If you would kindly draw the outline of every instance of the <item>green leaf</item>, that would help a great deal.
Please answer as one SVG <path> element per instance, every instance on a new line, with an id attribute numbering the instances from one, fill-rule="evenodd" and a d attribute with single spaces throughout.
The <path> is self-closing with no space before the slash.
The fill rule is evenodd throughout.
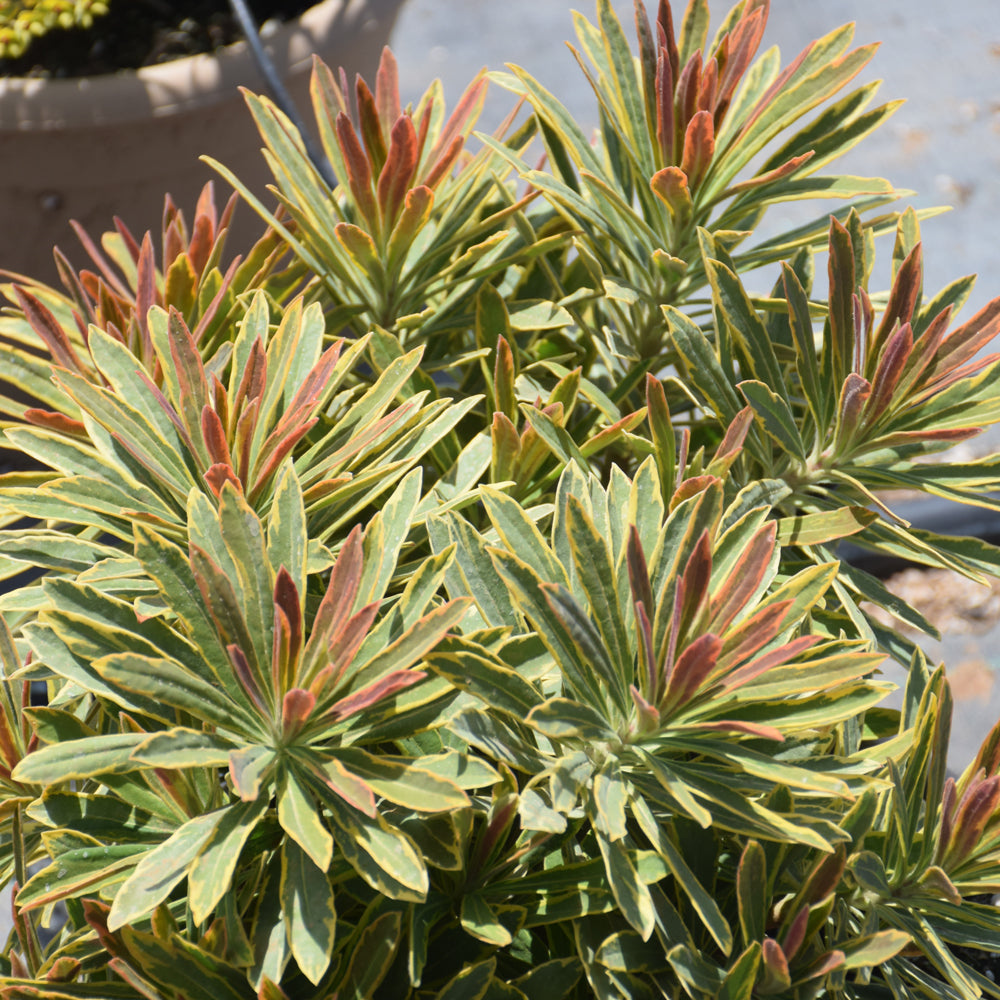
<path id="1" fill-rule="evenodd" d="M 896 688 L 893 684 L 869 681 L 843 687 L 837 691 L 791 701 L 786 703 L 761 701 L 745 707 L 741 698 L 735 697 L 733 702 L 740 702 L 739 706 L 726 713 L 729 718 L 775 727 L 787 733 L 797 730 L 801 731 L 816 725 L 833 725 L 875 706 Z M 869 666 L 874 666 L 877 661 L 871 660 Z"/>
<path id="2" fill-rule="evenodd" d="M 532 710 L 525 721 L 529 725 L 553 739 L 577 738 L 592 741 L 601 741 L 614 738 L 614 733 L 606 721 L 587 705 L 565 698 L 557 697 L 549 699 Z"/>
<path id="3" fill-rule="evenodd" d="M 390 969 L 394 955 L 402 939 L 401 926 L 401 914 L 396 911 L 383 914 L 364 927 L 354 945 L 349 966 L 334 995 L 340 1000 L 369 1000 Z"/>
<path id="4" fill-rule="evenodd" d="M 139 626 L 134 610 L 128 605 L 90 588 L 83 587 L 66 579 L 48 578 L 43 588 L 60 610 L 45 612 L 42 622 L 32 622 L 22 627 L 22 634 L 27 638 L 36 657 L 43 660 L 53 672 L 97 695 L 112 700 L 129 711 L 171 724 L 176 720 L 176 713 L 159 701 L 106 682 L 96 669 L 96 662 L 103 654 L 132 649 L 138 655 L 160 655 L 160 648 L 154 641 L 166 639 L 161 645 L 171 649 L 170 632 L 161 622 L 150 620 Z M 181 640 L 177 645 L 177 652 L 188 652 L 181 648 L 185 644 Z"/>
<path id="5" fill-rule="evenodd" d="M 512 982 L 524 995 L 529 1000 L 563 1000 L 572 990 L 580 979 L 582 969 L 579 958 L 573 957 L 553 959 L 536 966 L 528 973 Z"/>
<path id="6" fill-rule="evenodd" d="M 94 566 L 98 562 L 121 554 L 113 547 L 78 538 L 60 531 L 26 531 L 22 529 L 12 536 L 0 535 L 0 552 L 9 558 L 41 568 L 64 571 L 76 575 Z"/>
<path id="7" fill-rule="evenodd" d="M 548 805 L 539 793 L 532 788 L 527 788 L 520 794 L 518 809 L 522 829 L 552 833 L 562 833 L 566 830 L 567 824 L 566 818 Z"/>
<path id="8" fill-rule="evenodd" d="M 303 973 L 314 985 L 318 984 L 329 965 L 335 944 L 336 918 L 333 890 L 324 870 L 316 866 L 308 854 L 290 838 L 282 842 L 281 897 L 289 943 L 294 957 Z"/>
<path id="9" fill-rule="evenodd" d="M 542 596 L 551 612 L 568 633 L 584 670 L 588 672 L 587 683 L 590 690 L 606 692 L 621 713 L 626 714 L 631 710 L 631 704 L 625 691 L 627 678 L 632 674 L 631 660 L 626 660 L 616 665 L 611 660 L 591 615 L 587 613 L 564 587 L 544 584 L 540 588 Z M 595 703 L 603 711 L 607 702 L 604 696 Z M 542 632 L 543 641 L 551 638 L 551 632 Z M 557 656 L 557 663 L 565 670 L 565 662 Z M 542 624 L 547 620 L 543 618 L 538 624 Z"/>
<path id="10" fill-rule="evenodd" d="M 284 766 L 281 772 L 281 779 L 278 784 L 278 821 L 292 840 L 296 842 L 319 869 L 324 872 L 328 870 L 332 859 L 333 839 L 322 820 L 321 812 L 317 804 L 298 777 L 294 766 Z"/>
<path id="11" fill-rule="evenodd" d="M 633 811 L 644 832 L 692 904 L 699 917 L 725 955 L 729 954 L 733 946 L 732 932 L 713 896 L 706 890 L 685 861 L 679 850 L 674 845 L 658 823 L 644 800 L 636 798 L 633 802 Z"/>
<path id="12" fill-rule="evenodd" d="M 879 966 L 888 961 L 896 955 L 911 942 L 911 935 L 903 931 L 887 929 L 838 944 L 838 948 L 845 956 L 845 968 L 850 969 Z"/>
<path id="13" fill-rule="evenodd" d="M 742 404 L 734 389 L 735 378 L 725 372 L 720 363 L 716 353 L 704 332 L 683 313 L 671 306 L 664 306 L 663 311 L 675 345 L 680 356 L 686 376 L 697 391 L 705 405 L 713 411 L 724 426 L 729 426 L 742 408 Z"/>
<path id="14" fill-rule="evenodd" d="M 88 780 L 101 775 L 122 774 L 139 769 L 143 766 L 130 759 L 130 753 L 148 737 L 147 733 L 125 733 L 91 737 L 53 745 L 37 749 L 21 760 L 12 774 L 14 780 L 22 783 L 47 785 L 62 781 Z"/>
<path id="15" fill-rule="evenodd" d="M 788 395 L 783 376 L 765 327 L 735 273 L 719 261 L 705 258 L 705 267 L 713 292 L 713 299 L 725 318 L 731 336 L 742 354 L 747 358 L 752 376 L 789 405 Z"/>
<path id="16" fill-rule="evenodd" d="M 162 443 L 163 450 L 162 455 L 167 467 L 175 470 L 193 485 L 189 470 L 185 469 L 181 457 L 187 450 L 172 420 L 153 395 L 148 386 L 139 375 L 140 365 L 134 353 L 119 340 L 96 326 L 88 337 L 88 347 L 97 366 L 115 392 L 119 405 L 125 403 L 143 418 L 143 422 Z M 79 392 L 84 392 L 85 381 L 81 379 L 71 382 Z M 127 425 L 116 424 L 108 427 L 112 432 L 125 429 Z M 106 405 L 110 404 L 110 395 L 103 395 Z M 103 396 L 83 396 L 95 400 Z M 100 419 L 102 408 L 94 413 Z M 144 436 L 134 440 L 138 445 Z"/>
<path id="17" fill-rule="evenodd" d="M 570 496 L 567 509 L 566 528 L 579 581 L 588 599 L 592 618 L 596 620 L 607 654 L 610 669 L 604 678 L 620 712 L 627 714 L 631 707 L 626 683 L 633 673 L 633 654 L 626 628 L 626 619 L 617 588 L 617 575 L 607 540 L 600 535 L 579 500 Z"/>
<path id="18" fill-rule="evenodd" d="M 92 983 L 77 982 L 57 983 L 48 982 L 44 987 L 46 1000 L 134 1000 L 136 993 L 131 982 L 123 982 L 117 983 L 104 982 Z M 38 996 L 40 988 L 37 979 L 20 979 L 5 975 L 4 983 L 12 998 L 34 998 Z"/>
<path id="19" fill-rule="evenodd" d="M 135 527 L 135 553 L 145 572 L 155 581 L 160 592 L 184 627 L 193 644 L 210 667 L 215 681 L 245 708 L 250 708 L 249 701 L 233 674 L 232 666 L 189 566 L 186 553 L 178 546 L 138 523 Z"/>
<path id="20" fill-rule="evenodd" d="M 645 942 L 633 931 L 619 931 L 605 939 L 595 954 L 595 959 L 600 965 L 617 972 L 647 973 L 665 971 L 668 964 L 658 941 Z"/>
<path id="21" fill-rule="evenodd" d="M 781 449 L 802 461 L 806 461 L 806 450 L 793 414 L 788 403 L 781 397 L 770 390 L 763 382 L 749 380 L 738 383 L 738 386 L 760 420 L 765 430 L 777 443 Z"/>
<path id="22" fill-rule="evenodd" d="M 401 635 L 388 645 L 373 642 L 365 644 L 357 655 L 357 665 L 352 664 L 352 670 L 356 672 L 354 686 L 355 692 L 393 672 L 408 670 L 437 647 L 451 629 L 461 623 L 472 601 L 460 598 L 438 606 L 425 614 Z M 373 631 L 368 637 L 376 635 Z"/>
<path id="23" fill-rule="evenodd" d="M 510 767 L 530 774 L 543 768 L 542 758 L 537 749 L 500 717 L 485 710 L 465 709 L 456 716 L 450 726 L 455 735 L 481 750 L 494 761 L 505 763 Z"/>
<path id="24" fill-rule="evenodd" d="M 718 740 L 700 734 L 694 739 L 679 734 L 673 744 L 677 749 L 698 747 L 698 752 L 706 756 L 732 764 L 748 774 L 763 778 L 775 784 L 815 791 L 822 789 L 826 794 L 845 797 L 851 796 L 847 784 L 836 775 L 824 774 L 815 769 L 798 766 L 774 759 L 773 755 L 760 753 L 734 742 Z"/>
<path id="25" fill-rule="evenodd" d="M 795 271 L 786 263 L 782 263 L 783 287 L 788 304 L 788 316 L 790 329 L 796 350 L 796 370 L 817 429 L 825 428 L 832 419 L 838 387 L 822 377 L 822 371 L 816 351 L 815 338 L 807 295 Z"/>
<path id="26" fill-rule="evenodd" d="M 602 165 L 589 140 L 575 119 L 565 107 L 561 104 L 532 77 L 519 67 L 510 67 L 516 78 L 511 86 L 505 78 L 500 81 L 517 93 L 527 93 L 536 114 L 545 119 L 551 130 L 565 141 L 569 153 L 577 160 L 581 167 L 594 173 L 602 173 Z"/>
<path id="27" fill-rule="evenodd" d="M 365 559 L 362 580 L 355 604 L 355 609 L 382 598 L 396 569 L 399 553 L 409 534 L 410 526 L 420 498 L 422 473 L 418 467 L 406 475 L 369 523 L 365 531 L 364 542 Z"/>
<path id="28" fill-rule="evenodd" d="M 174 826 L 151 813 L 107 794 L 88 795 L 49 789 L 26 808 L 25 813 L 35 821 L 51 828 L 70 828 L 79 834 L 107 842 L 112 840 L 157 843 L 173 832 Z"/>
<path id="29" fill-rule="evenodd" d="M 760 149 L 784 128 L 820 104 L 852 79 L 873 56 L 874 46 L 862 47 L 842 56 L 853 32 L 853 25 L 842 27 L 811 43 L 793 72 L 774 96 L 740 132 L 739 156 L 732 156 L 727 164 L 727 174 L 735 174 L 745 166 Z"/>
<path id="30" fill-rule="evenodd" d="M 144 976 L 191 1000 L 254 1000 L 256 994 L 250 989 L 243 971 L 235 969 L 224 960 L 175 934 L 163 941 L 153 935 L 140 932 L 131 927 L 124 927 L 121 932 L 126 953 L 135 956 Z"/>
<path id="31" fill-rule="evenodd" d="M 646 391 L 647 414 L 655 456 L 655 466 L 659 482 L 661 503 L 667 504 L 675 488 L 677 476 L 676 462 L 677 450 L 675 435 L 665 394 L 662 383 L 651 376 L 647 376 Z"/>
<path id="32" fill-rule="evenodd" d="M 456 543 L 455 560 L 449 568 L 447 577 L 450 596 L 457 597 L 466 594 L 473 598 L 485 624 L 500 627 L 508 625 L 516 616 L 507 589 L 498 575 L 486 550 L 485 540 L 460 514 L 449 512 L 442 516 L 428 518 L 428 529 L 435 552 L 440 554 L 449 542 Z"/>
<path id="33" fill-rule="evenodd" d="M 426 660 L 435 671 L 461 690 L 471 693 L 484 702 L 491 710 L 505 712 L 516 718 L 522 719 L 543 700 L 534 687 L 517 673 L 491 657 L 468 650 L 461 649 L 453 653 L 442 650 L 435 651 Z"/>
<path id="34" fill-rule="evenodd" d="M 522 300 L 511 303 L 509 319 L 511 328 L 517 331 L 535 331 L 560 329 L 573 325 L 573 319 L 570 313 L 553 302 Z"/>
<path id="35" fill-rule="evenodd" d="M 428 872 L 423 860 L 410 839 L 379 816 L 372 818 L 349 806 L 337 795 L 325 795 L 324 800 L 329 809 L 332 821 L 341 834 L 337 841 L 341 851 L 354 869 L 372 888 L 392 899 L 410 902 L 422 902 L 426 897 L 429 884 Z"/>
<path id="36" fill-rule="evenodd" d="M 648 768 L 653 776 L 667 794 L 666 804 L 674 809 L 678 809 L 704 828 L 708 828 L 712 822 L 712 813 L 695 798 L 682 776 L 677 773 L 664 761 L 649 753 L 639 751 L 639 757 Z"/>
<path id="37" fill-rule="evenodd" d="M 127 493 L 98 479 L 86 479 L 75 477 L 27 487 L 8 485 L 0 498 L 0 514 L 8 518 L 30 517 L 39 520 L 54 520 L 65 521 L 70 514 L 75 524 L 96 526 L 115 538 L 127 539 L 130 533 L 122 514 L 123 508 L 130 505 L 134 511 L 137 506 L 134 496 L 129 502 Z"/>
<path id="38" fill-rule="evenodd" d="M 223 895 L 230 891 L 233 877 L 242 848 L 269 806 L 268 800 L 262 797 L 252 802 L 239 801 L 224 808 L 209 838 L 188 869 L 188 901 L 194 921 L 199 924 L 203 923 L 217 906 Z"/>
<path id="39" fill-rule="evenodd" d="M 507 947 L 513 939 L 510 933 L 499 920 L 494 910 L 481 895 L 475 892 L 468 892 L 462 898 L 460 913 L 460 923 L 464 930 L 473 937 L 495 947 Z"/>
<path id="40" fill-rule="evenodd" d="M 229 579 L 236 587 L 240 600 L 240 608 L 250 639 L 254 646 L 258 664 L 271 663 L 274 625 L 274 586 L 266 553 L 264 529 L 255 512 L 232 484 L 227 482 L 223 486 L 220 497 L 218 515 L 219 530 L 235 571 L 235 576 Z"/>
<path id="41" fill-rule="evenodd" d="M 740 927 L 746 946 L 763 941 L 766 929 L 767 910 L 766 877 L 766 857 L 763 849 L 757 841 L 752 840 L 747 843 L 740 860 L 737 872 L 737 891 Z"/>
<path id="42" fill-rule="evenodd" d="M 59 471 L 69 477 L 85 474 L 99 480 L 107 474 L 107 467 L 103 459 L 81 440 L 74 440 L 40 428 L 15 425 L 4 430 L 4 437 L 20 451 L 38 459 L 46 465 Z"/>
<path id="43" fill-rule="evenodd" d="M 464 824 L 469 814 L 466 810 L 459 813 L 439 813 L 427 816 L 413 813 L 400 815 L 403 811 L 387 805 L 383 811 L 393 824 L 410 838 L 428 865 L 443 871 L 457 872 L 463 870 L 466 860 L 466 849 Z"/>
<path id="44" fill-rule="evenodd" d="M 856 534 L 878 518 L 878 513 L 859 506 L 849 506 L 830 511 L 779 518 L 777 540 L 781 546 L 808 546 L 824 544 Z"/>
<path id="45" fill-rule="evenodd" d="M 119 652 L 96 661 L 93 668 L 107 682 L 128 692 L 138 694 L 189 714 L 219 728 L 232 731 L 234 726 L 246 733 L 254 733 L 261 723 L 245 712 L 214 685 L 196 676 L 174 661 Z M 169 723 L 173 720 L 168 717 L 163 720 Z"/>
<path id="46" fill-rule="evenodd" d="M 739 957 L 729 970 L 718 994 L 719 1000 L 751 1000 L 761 956 L 761 947 L 755 940 Z"/>
<path id="47" fill-rule="evenodd" d="M 376 756 L 358 748 L 341 748 L 337 754 L 337 759 L 369 786 L 375 794 L 403 807 L 423 813 L 434 813 L 466 808 L 471 804 L 464 792 L 448 779 L 421 768 L 417 761 L 400 757 Z"/>
<path id="48" fill-rule="evenodd" d="M 301 487 L 290 460 L 286 460 L 278 474 L 274 489 L 274 494 L 267 522 L 267 553 L 274 578 L 282 567 L 288 572 L 300 597 L 305 594 L 307 535 L 304 506 Z"/>
<path id="49" fill-rule="evenodd" d="M 31 722 L 34 732 L 42 742 L 51 744 L 95 736 L 94 729 L 81 720 L 74 713 L 64 710 L 39 706 L 26 706 L 22 710 L 26 718 Z M 18 660 L 3 664 L 8 670 L 17 669 L 20 665 Z M 16 708 L 9 705 L 7 711 L 12 720 L 16 715 Z"/>
<path id="50" fill-rule="evenodd" d="M 567 430 L 539 408 L 521 403 L 519 408 L 527 423 L 561 463 L 565 464 L 575 462 L 582 467 L 586 467 L 587 463 L 586 457 Z"/>
<path id="51" fill-rule="evenodd" d="M 763 701 L 775 699 L 790 699 L 800 695 L 839 687 L 853 681 L 863 680 L 885 660 L 880 653 L 868 654 L 853 652 L 848 654 L 820 657 L 801 663 L 773 667 L 744 686 L 732 692 L 736 703 L 746 700 Z M 857 649 L 863 648 L 859 642 Z"/>
<path id="52" fill-rule="evenodd" d="M 585 632 L 584 638 L 599 638 L 595 649 L 600 650 L 599 635 L 578 606 L 572 627 L 555 611 L 549 598 L 553 591 L 544 591 L 542 582 L 532 568 L 512 553 L 490 550 L 490 555 L 516 602 L 531 620 L 545 645 L 549 649 L 573 690 L 591 704 L 603 705 L 604 697 L 597 672 L 577 639 Z M 566 599 L 573 601 L 566 592 L 561 610 L 566 610 Z M 606 670 L 610 670 L 605 653 L 604 664 Z"/>
<path id="53" fill-rule="evenodd" d="M 627 835 L 626 813 L 629 797 L 625 779 L 617 767 L 609 763 L 594 776 L 592 795 L 596 813 L 594 820 L 595 825 L 610 841 L 619 841 Z"/>
<path id="54" fill-rule="evenodd" d="M 598 829 L 595 833 L 601 853 L 612 892 L 624 918 L 640 933 L 644 940 L 649 938 L 655 926 L 655 913 L 649 890 L 640 878 L 627 852 L 620 842 L 610 842 Z"/>
<path id="55" fill-rule="evenodd" d="M 842 581 L 863 598 L 884 608 L 908 625 L 933 637 L 938 637 L 937 629 L 918 611 L 896 596 L 876 578 L 865 572 L 842 562 L 838 576 L 834 584 L 835 590 L 843 587 Z"/>
<path id="56" fill-rule="evenodd" d="M 60 853 L 52 863 L 32 876 L 17 894 L 17 905 L 27 909 L 36 908 L 64 898 L 97 892 L 105 886 L 122 881 L 125 872 L 134 867 L 137 860 L 150 850 L 149 844 L 120 844 L 102 845 L 95 840 L 94 844 Z"/>
<path id="57" fill-rule="evenodd" d="M 637 156 L 643 175 L 650 176 L 655 169 L 652 145 L 646 123 L 645 102 L 637 82 L 633 57 L 621 25 L 607 0 L 598 5 L 598 21 L 607 59 L 611 69 L 611 79 L 622 113 L 616 124 L 626 132 L 630 153 Z"/>
<path id="58" fill-rule="evenodd" d="M 552 552 L 549 546 L 530 517 L 518 503 L 498 490 L 485 486 L 482 491 L 483 504 L 504 545 L 513 553 L 517 554 L 533 571 L 542 582 L 568 584 L 565 571 Z"/>
<path id="59" fill-rule="evenodd" d="M 280 881 L 280 855 L 275 851 L 264 869 L 258 889 L 253 927 L 248 930 L 254 961 L 248 977 L 252 983 L 259 983 L 265 976 L 274 982 L 281 982 L 283 974 L 291 955 L 284 919 L 284 912 L 281 904 Z"/>
<path id="60" fill-rule="evenodd" d="M 192 767 L 211 768 L 228 766 L 230 754 L 236 747 L 232 740 L 209 733 L 181 727 L 175 727 L 165 732 L 155 733 L 134 749 L 130 757 L 143 765 L 167 769 L 180 769 Z"/>
<path id="61" fill-rule="evenodd" d="M 873 851 L 862 851 L 848 859 L 847 866 L 848 870 L 857 882 L 861 888 L 882 898 L 889 898 L 892 892 L 882 860 Z"/>
<path id="62" fill-rule="evenodd" d="M 173 835 L 153 850 L 147 853 L 117 893 L 108 918 L 108 928 L 113 931 L 136 922 L 166 899 L 172 890 L 185 876 L 189 867 L 212 835 L 227 809 L 222 809 L 193 818 L 179 827 Z"/>
<path id="63" fill-rule="evenodd" d="M 253 745 L 231 752 L 229 756 L 229 775 L 233 783 L 234 789 L 244 801 L 252 801 L 258 797 L 264 779 L 276 758 L 276 753 L 271 748 L 259 745 Z"/>
<path id="64" fill-rule="evenodd" d="M 761 479 L 750 483 L 741 489 L 726 511 L 723 527 L 727 529 L 737 522 L 748 512 L 763 506 L 774 507 L 791 494 L 793 490 L 781 479 Z"/>
<path id="65" fill-rule="evenodd" d="M 435 1000 L 484 1000 L 492 982 L 496 964 L 496 958 L 468 965 L 452 978 L 436 995 Z"/>
<path id="66" fill-rule="evenodd" d="M 480 789 L 491 786 L 500 780 L 499 772 L 478 757 L 450 750 L 438 754 L 416 758 L 415 763 L 423 770 L 439 775 L 462 789 Z"/>
<path id="67" fill-rule="evenodd" d="M 713 824 L 752 837 L 771 840 L 780 840 L 807 845 L 827 853 L 832 850 L 829 840 L 804 820 L 805 815 L 780 813 L 751 798 L 738 794 L 728 782 L 720 780 L 717 772 L 693 762 L 673 762 L 674 769 L 686 783 L 710 808 Z M 831 837 L 829 828 L 820 827 Z"/>

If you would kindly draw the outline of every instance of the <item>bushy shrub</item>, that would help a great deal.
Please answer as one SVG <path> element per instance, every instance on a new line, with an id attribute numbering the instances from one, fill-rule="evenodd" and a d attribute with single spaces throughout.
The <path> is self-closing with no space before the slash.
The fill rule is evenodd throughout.
<path id="1" fill-rule="evenodd" d="M 1000 419 L 997 356 L 980 356 L 1000 324 L 1000 299 L 958 325 L 971 278 L 925 296 L 918 216 L 885 180 L 818 173 L 892 113 L 868 85 L 844 92 L 874 49 L 852 49 L 849 26 L 817 40 L 783 69 L 775 50 L 758 57 L 768 0 L 743 0 L 710 40 L 707 4 L 691 0 L 678 27 L 665 0 L 652 21 L 637 1 L 637 53 L 606 0 L 598 0 L 596 25 L 577 16 L 578 55 L 602 116 L 596 144 L 525 70 L 477 77 L 449 116 L 437 83 L 414 108 L 401 108 L 393 56 L 385 52 L 372 90 L 316 64 L 312 92 L 319 137 L 341 184 L 330 190 L 288 120 L 267 98 L 247 95 L 274 175 L 278 214 L 242 191 L 272 228 L 243 258 L 226 257 L 227 218 L 206 189 L 191 225 L 169 204 L 159 250 L 121 225 L 98 245 L 80 233 L 94 267 L 76 272 L 60 254 L 61 290 L 19 277 L 5 285 L 5 442 L 37 465 L 0 479 L 0 578 L 37 574 L 1 597 L 0 868 L 15 887 L 15 928 L 2 960 L 2 997 L 192 1000 L 677 998 L 967 998 L 1000 993 L 976 958 L 1000 951 L 998 918 L 982 897 L 1000 891 L 1000 724 L 958 778 L 946 771 L 951 699 L 945 673 L 874 611 L 933 633 L 921 615 L 836 554 L 840 539 L 978 579 L 998 573 L 1000 549 L 912 528 L 883 495 L 899 487 L 995 508 L 999 462 L 922 461 Z M 833 215 L 761 242 L 753 233 L 771 204 L 832 197 Z M 525 105 L 473 151 L 472 132 L 489 81 L 508 89 Z M 900 711 L 887 708 L 886 656 L 910 668 Z M 746 274 L 780 263 L 770 294 L 747 290 Z M 875 241 L 894 233 L 888 269 L 875 268 Z M 815 282 L 814 255 L 826 250 L 827 281 Z M 45 685 L 46 704 L 30 705 L 31 685 Z"/>
<path id="2" fill-rule="evenodd" d="M 0 58 L 16 59 L 23 55 L 34 39 L 42 36 L 54 29 L 87 28 L 93 24 L 93 19 L 107 13 L 109 5 L 108 0 L 1 0 L 0 5 Z"/>

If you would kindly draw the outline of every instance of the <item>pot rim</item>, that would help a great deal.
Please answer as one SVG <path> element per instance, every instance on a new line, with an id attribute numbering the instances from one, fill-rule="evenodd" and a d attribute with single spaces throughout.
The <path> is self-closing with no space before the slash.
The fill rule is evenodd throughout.
<path id="1" fill-rule="evenodd" d="M 67 79 L 0 77 L 0 132 L 90 127 L 179 114 L 229 98 L 239 85 L 263 86 L 248 46 L 242 39 L 214 53 L 198 54 L 162 64 L 98 76 Z M 360 33 L 377 30 L 381 21 L 391 21 L 403 0 L 322 0 L 262 40 L 279 73 L 287 77 L 310 70 L 313 52 L 322 55 Z"/>

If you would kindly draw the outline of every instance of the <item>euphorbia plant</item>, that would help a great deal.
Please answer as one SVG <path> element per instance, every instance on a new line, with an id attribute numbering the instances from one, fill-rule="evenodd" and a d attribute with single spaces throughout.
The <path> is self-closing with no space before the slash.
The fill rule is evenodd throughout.
<path id="1" fill-rule="evenodd" d="M 436 84 L 415 110 L 401 106 L 392 55 L 383 56 L 374 89 L 317 65 L 312 93 L 325 149 L 340 183 L 331 190 L 288 121 L 265 98 L 247 96 L 275 175 L 280 212 L 244 263 L 222 265 L 225 220 L 205 194 L 190 231 L 170 208 L 161 253 L 122 226 L 88 251 L 96 270 L 75 272 L 61 256 L 64 292 L 11 275 L 2 327 L 25 410 L 5 399 L 5 442 L 41 467 L 0 479 L 0 575 L 32 568 L 38 578 L 1 597 L 0 864 L 14 886 L 14 927 L 0 977 L 2 997 L 204 1000 L 575 998 L 969 998 L 1000 993 L 980 964 L 1000 947 L 1000 929 L 983 895 L 1000 891 L 1000 723 L 962 774 L 948 776 L 944 751 L 952 709 L 945 671 L 871 613 L 872 602 L 916 627 L 931 627 L 876 580 L 837 559 L 841 538 L 979 578 L 1000 566 L 994 546 L 920 531 L 900 521 L 880 491 L 901 486 L 988 507 L 1000 482 L 996 462 L 921 461 L 1000 418 L 995 359 L 977 354 L 997 334 L 997 302 L 963 323 L 954 319 L 972 284 L 965 278 L 924 302 L 918 217 L 911 210 L 872 215 L 896 196 L 888 182 L 815 174 L 887 116 L 866 86 L 829 104 L 872 54 L 841 28 L 813 44 L 784 71 L 774 51 L 755 59 L 769 5 L 743 0 L 709 43 L 707 5 L 636 7 L 637 53 L 605 0 L 593 25 L 578 16 L 579 58 L 598 96 L 602 130 L 594 145 L 525 70 L 499 76 L 528 106 L 473 152 L 471 130 L 490 77 L 477 76 L 449 118 Z M 755 244 L 752 230 L 771 203 L 818 195 L 848 199 L 831 219 Z M 746 270 L 781 261 L 779 283 L 763 301 L 744 289 Z M 901 710 L 886 709 L 885 656 L 909 668 Z M 895 231 L 884 296 L 876 291 L 875 236 Z M 825 293 L 812 264 L 817 249 L 829 250 Z M 528 167 L 532 138 L 541 137 L 547 161 Z"/>

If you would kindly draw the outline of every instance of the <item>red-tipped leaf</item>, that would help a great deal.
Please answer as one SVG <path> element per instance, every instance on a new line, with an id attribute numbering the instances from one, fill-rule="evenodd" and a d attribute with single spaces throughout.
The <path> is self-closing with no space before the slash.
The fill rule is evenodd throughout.
<path id="1" fill-rule="evenodd" d="M 389 673 L 358 691 L 335 702 L 326 713 L 331 719 L 340 720 L 355 715 L 403 690 L 407 689 L 418 683 L 427 676 L 426 671 L 407 669 Z"/>
<path id="2" fill-rule="evenodd" d="M 674 89 L 675 76 L 666 49 L 661 48 L 657 59 L 656 70 L 656 136 L 663 166 L 676 164 L 675 135 Z"/>
<path id="3" fill-rule="evenodd" d="M 285 737 L 290 738 L 300 731 L 309 719 L 316 705 L 316 697 L 311 693 L 300 688 L 294 688 L 285 693 L 282 702 L 282 730 Z"/>
<path id="4" fill-rule="evenodd" d="M 349 118 L 345 113 L 339 113 L 336 122 L 336 132 L 347 175 L 348 186 L 359 210 L 373 232 L 379 232 L 379 215 L 377 205 L 372 188 L 372 170 L 368 159 Z"/>
<path id="5" fill-rule="evenodd" d="M 383 122 L 380 118 L 379 111 L 375 97 L 361 77 L 357 75 L 355 88 L 361 137 L 368 155 L 373 174 L 378 174 L 385 164 L 387 157 L 387 151 L 383 124 L 387 133 L 396 118 Z"/>
<path id="6" fill-rule="evenodd" d="M 375 99 L 379 120 L 387 126 L 396 120 L 402 113 L 400 101 L 398 71 L 396 59 L 389 47 L 385 46 L 382 51 L 376 76 Z"/>
<path id="7" fill-rule="evenodd" d="M 738 558 L 724 582 L 718 589 L 712 599 L 710 607 L 710 627 L 720 634 L 724 633 L 738 613 L 744 608 L 763 580 L 774 553 L 778 523 L 772 520 L 763 525 L 754 535 Z"/>
<path id="8" fill-rule="evenodd" d="M 391 130 L 388 156 L 379 176 L 377 186 L 378 203 L 385 229 L 391 231 L 405 202 L 405 195 L 413 183 L 418 153 L 416 131 L 409 115 L 403 115 L 396 121 Z"/>
<path id="9" fill-rule="evenodd" d="M 687 647 L 677 660 L 671 675 L 661 710 L 665 714 L 682 707 L 696 695 L 705 680 L 714 672 L 723 643 L 718 636 L 709 633 L 699 637 Z"/>

